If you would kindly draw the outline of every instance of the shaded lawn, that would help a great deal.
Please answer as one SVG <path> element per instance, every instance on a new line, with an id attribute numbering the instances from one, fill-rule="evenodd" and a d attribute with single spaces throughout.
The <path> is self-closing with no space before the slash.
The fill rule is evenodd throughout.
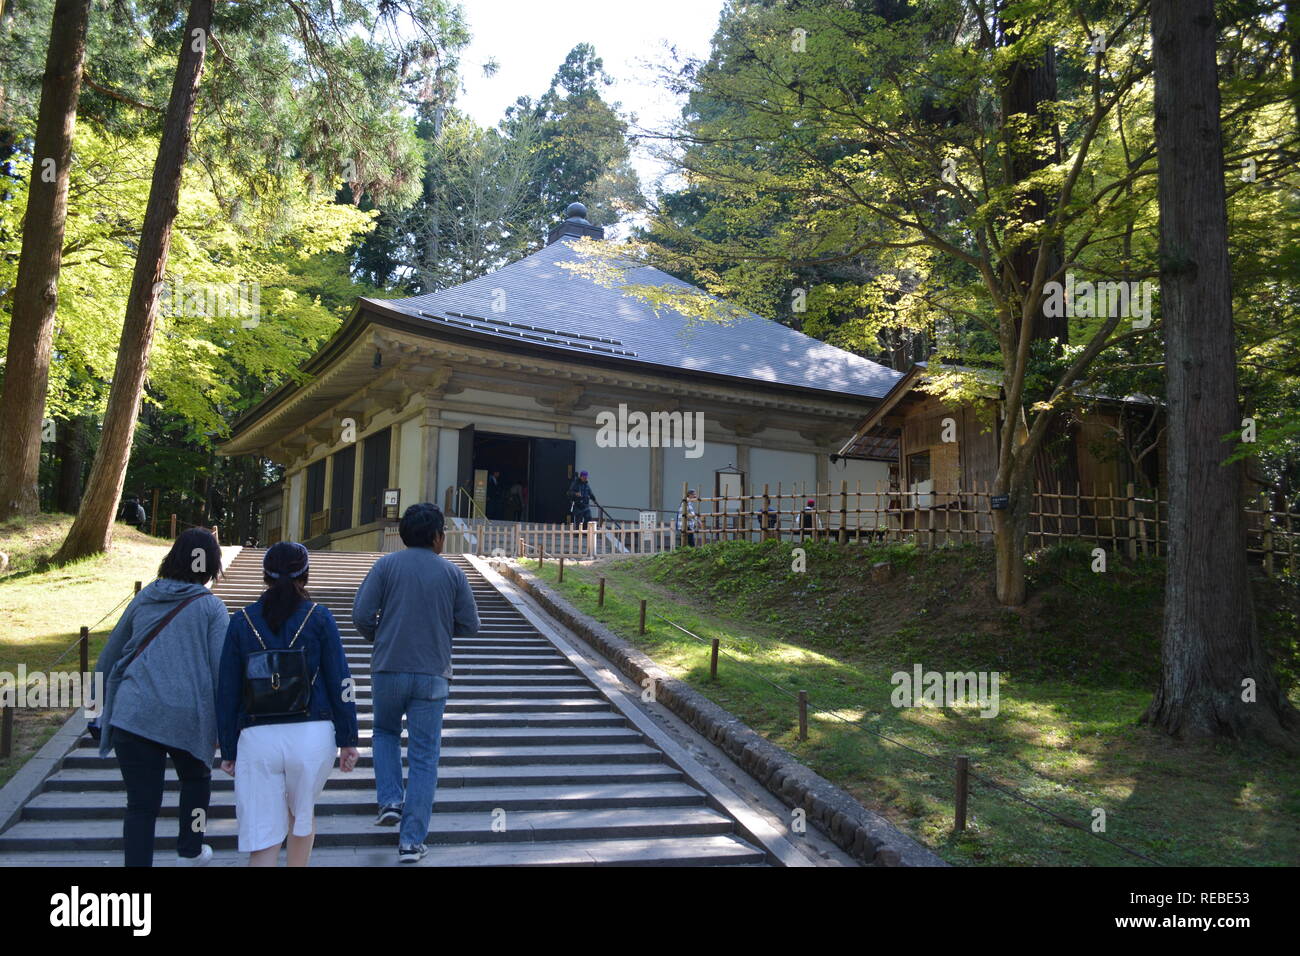
<path id="1" fill-rule="evenodd" d="M 953 863 L 995 865 L 1147 865 L 1144 861 L 984 785 L 973 783 L 967 832 L 953 834 L 953 756 L 969 754 L 974 772 L 1087 829 L 1104 810 L 1106 837 L 1165 864 L 1293 865 L 1300 856 L 1300 769 L 1285 757 L 1253 746 L 1175 743 L 1136 724 L 1150 699 L 1146 669 L 1131 666 L 1158 643 L 1159 591 L 1148 586 L 1160 568 L 1137 569 L 1137 578 L 1050 580 L 1041 567 L 1035 620 L 1003 621 L 1004 609 L 994 609 L 995 626 L 972 612 L 980 602 L 968 598 L 950 614 L 917 615 L 933 587 L 961 593 L 967 585 L 952 563 L 981 578 L 985 559 L 973 549 L 935 557 L 934 581 L 926 583 L 928 555 L 895 554 L 896 565 L 910 573 L 881 584 L 846 577 L 846 564 L 876 555 L 838 555 L 836 561 L 812 562 L 799 588 L 822 596 L 821 606 L 769 620 L 785 598 L 766 570 L 755 576 L 731 545 L 719 545 L 720 555 L 688 553 L 608 561 L 594 567 L 567 565 L 561 591 L 572 602 L 651 655 L 665 670 L 693 686 Z M 1000 714 L 981 720 L 976 708 L 893 708 L 890 675 L 920 662 L 926 669 L 995 670 L 1001 657 Z M 857 617 L 875 598 L 893 622 L 864 640 L 843 617 Z M 799 742 L 796 695 L 801 688 L 810 692 L 809 740 Z M 707 679 L 711 638 L 722 641 L 718 683 Z M 638 636 L 638 601 L 648 597 L 647 635 Z M 606 607 L 596 608 L 596 575 L 607 577 Z M 657 612 L 706 639 L 699 643 L 653 615 Z M 557 586 L 554 560 L 539 572 L 550 585 Z"/>
<path id="2" fill-rule="evenodd" d="M 89 661 L 92 669 L 109 634 L 134 592 L 135 581 L 151 582 L 171 542 L 144 535 L 122 524 L 116 524 L 112 551 L 55 569 L 43 565 L 61 543 L 73 518 L 69 515 L 43 515 L 0 523 L 0 550 L 10 554 L 10 571 L 0 577 L 0 671 L 16 675 L 20 663 L 30 671 L 78 671 L 80 655 L 76 644 L 81 626 L 91 627 Z M 0 761 L 0 786 L 56 731 L 72 710 L 16 710 L 14 755 Z"/>

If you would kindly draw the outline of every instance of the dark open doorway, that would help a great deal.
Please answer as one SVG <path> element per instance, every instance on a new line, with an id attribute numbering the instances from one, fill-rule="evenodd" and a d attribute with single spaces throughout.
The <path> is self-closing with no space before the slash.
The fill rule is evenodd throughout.
<path id="1" fill-rule="evenodd" d="M 488 519 L 563 523 L 568 510 L 564 492 L 572 478 L 576 449 L 575 441 L 565 439 L 541 439 L 478 431 L 472 425 L 461 428 L 458 484 L 466 493 L 458 497 L 459 505 L 455 511 L 464 518 L 480 513 L 472 502 L 477 472 L 486 472 L 486 494 L 483 502 Z"/>
<path id="2" fill-rule="evenodd" d="M 488 433 L 475 432 L 473 448 L 473 469 L 488 471 L 488 479 L 486 503 L 487 516 L 494 520 L 528 520 L 528 480 L 530 469 L 530 450 L 528 438 Z"/>

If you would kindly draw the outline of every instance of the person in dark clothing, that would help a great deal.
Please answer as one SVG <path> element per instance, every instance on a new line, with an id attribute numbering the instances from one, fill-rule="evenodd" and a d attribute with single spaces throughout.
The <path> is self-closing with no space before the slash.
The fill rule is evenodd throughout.
<path id="1" fill-rule="evenodd" d="M 496 520 L 502 518 L 505 496 L 505 490 L 500 470 L 493 470 L 488 474 L 486 493 L 486 514 L 489 519 Z"/>
<path id="2" fill-rule="evenodd" d="M 599 504 L 589 482 L 589 472 L 582 470 L 569 486 L 568 495 L 574 524 L 579 527 L 584 527 L 592 520 L 591 503 Z"/>
<path id="3" fill-rule="evenodd" d="M 425 502 L 408 507 L 398 527 L 405 549 L 386 554 L 374 564 L 355 595 L 352 620 L 361 636 L 374 644 L 372 671 L 374 775 L 379 812 L 376 825 L 399 827 L 398 862 L 414 865 L 427 853 L 427 839 L 437 788 L 443 719 L 453 675 L 453 637 L 473 637 L 481 627 L 476 602 L 465 572 L 440 555 L 445 545 L 445 517 L 435 505 Z M 404 786 L 401 750 L 403 716 L 407 727 L 407 779 Z"/>
<path id="4" fill-rule="evenodd" d="M 268 549 L 262 560 L 266 589 L 258 600 L 231 616 L 221 661 L 217 696 L 217 723 L 223 770 L 234 777 L 239 851 L 250 853 L 249 866 L 275 867 L 281 846 L 287 842 L 287 865 L 308 866 L 315 837 L 315 805 L 338 758 L 340 771 L 350 773 L 358 761 L 358 723 L 353 682 L 337 624 L 328 608 L 313 602 L 306 588 L 309 574 L 309 553 L 300 543 L 280 542 Z M 268 649 L 302 649 L 307 673 L 313 674 L 305 709 L 289 713 L 256 712 L 246 684 L 250 659 Z"/>
<path id="5" fill-rule="evenodd" d="M 125 523 L 138 529 L 144 527 L 147 517 L 142 505 L 137 497 L 133 495 L 124 500 L 121 510 L 121 520 Z"/>

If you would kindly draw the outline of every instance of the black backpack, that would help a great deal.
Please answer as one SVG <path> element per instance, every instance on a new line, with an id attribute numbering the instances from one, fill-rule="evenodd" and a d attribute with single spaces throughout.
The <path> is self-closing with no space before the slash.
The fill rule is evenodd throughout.
<path id="1" fill-rule="evenodd" d="M 316 606 L 314 602 L 286 649 L 268 648 L 247 614 L 247 608 L 241 611 L 263 650 L 249 654 L 245 667 L 242 699 L 244 712 L 250 716 L 265 717 L 305 716 L 310 710 L 311 693 L 317 675 L 308 678 L 305 648 L 294 646 Z"/>

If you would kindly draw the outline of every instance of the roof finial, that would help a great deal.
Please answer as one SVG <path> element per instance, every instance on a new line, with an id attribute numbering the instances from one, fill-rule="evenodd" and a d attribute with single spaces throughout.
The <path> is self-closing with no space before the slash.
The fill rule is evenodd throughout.
<path id="1" fill-rule="evenodd" d="M 584 203 L 576 200 L 568 206 L 565 212 L 565 220 L 551 229 L 548 238 L 548 245 L 562 238 L 574 238 L 591 237 L 597 239 L 604 239 L 604 230 L 600 227 L 594 225 L 587 220 L 588 210 Z"/>

